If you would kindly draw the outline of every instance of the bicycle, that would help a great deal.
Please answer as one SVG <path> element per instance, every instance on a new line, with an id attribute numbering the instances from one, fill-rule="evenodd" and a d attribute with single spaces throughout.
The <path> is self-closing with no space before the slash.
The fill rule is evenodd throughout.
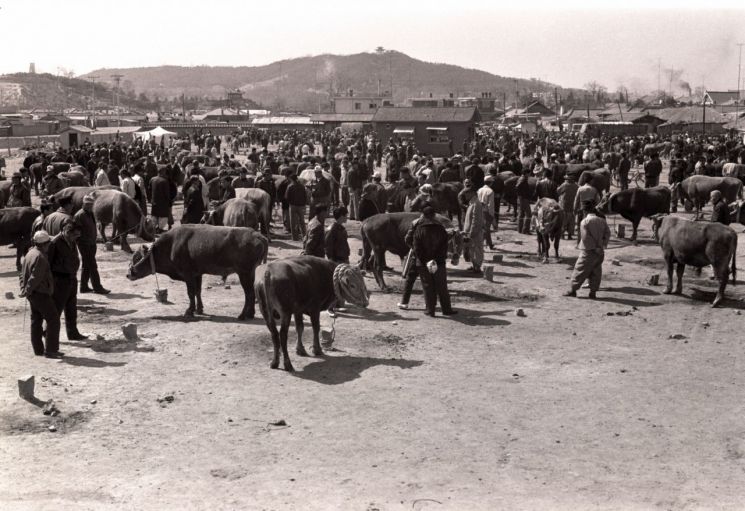
<path id="1" fill-rule="evenodd" d="M 630 186 L 633 182 L 637 188 L 643 187 L 645 177 L 643 168 L 633 168 L 629 170 L 628 178 L 628 182 Z M 621 186 L 620 178 L 617 170 L 613 170 L 611 173 L 611 180 L 612 184 L 618 188 L 622 187 Z"/>

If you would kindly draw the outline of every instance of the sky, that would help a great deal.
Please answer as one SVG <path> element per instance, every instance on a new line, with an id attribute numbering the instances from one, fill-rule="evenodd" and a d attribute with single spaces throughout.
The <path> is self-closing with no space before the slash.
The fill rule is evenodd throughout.
<path id="1" fill-rule="evenodd" d="M 738 43 L 745 42 L 745 1 L 629 0 L 623 2 L 535 0 L 508 1 L 464 0 L 459 2 L 432 0 L 319 1 L 279 0 L 257 2 L 234 0 L 126 0 L 0 0 L 0 32 L 3 42 L 0 52 L 0 73 L 27 71 L 33 61 L 38 72 L 58 73 L 60 68 L 82 74 L 100 68 L 133 67 L 167 65 L 264 65 L 282 59 L 326 53 L 347 54 L 372 51 L 378 46 L 396 50 L 418 59 L 480 69 L 503 76 L 541 79 L 567 87 L 581 87 L 594 80 L 614 91 L 621 85 L 633 93 L 657 89 L 659 67 L 663 89 L 668 90 L 672 68 L 676 95 L 685 80 L 693 88 L 703 84 L 710 89 L 735 89 L 738 78 Z"/>

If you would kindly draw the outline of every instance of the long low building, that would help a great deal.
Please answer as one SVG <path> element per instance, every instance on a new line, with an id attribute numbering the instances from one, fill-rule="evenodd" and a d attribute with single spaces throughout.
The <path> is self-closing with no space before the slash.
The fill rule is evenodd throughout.
<path id="1" fill-rule="evenodd" d="M 375 113 L 320 113 L 318 114 L 311 114 L 311 122 L 322 123 L 325 128 L 333 129 L 336 128 L 362 129 L 372 127 L 372 123 Z"/>
<path id="2" fill-rule="evenodd" d="M 412 140 L 419 150 L 438 157 L 449 156 L 462 149 L 465 141 L 474 136 L 476 123 L 480 121 L 479 113 L 475 107 L 388 107 L 378 109 L 372 120 L 373 126 L 379 138 L 386 143 L 390 138 L 402 140 Z"/>
<path id="3" fill-rule="evenodd" d="M 133 140 L 135 132 L 142 128 L 138 126 L 104 127 L 94 130 L 85 126 L 73 125 L 59 133 L 59 140 L 62 147 L 66 149 L 76 146 L 80 146 L 86 142 L 93 144 L 97 144 L 106 142 L 109 143 L 116 141 L 129 143 Z"/>

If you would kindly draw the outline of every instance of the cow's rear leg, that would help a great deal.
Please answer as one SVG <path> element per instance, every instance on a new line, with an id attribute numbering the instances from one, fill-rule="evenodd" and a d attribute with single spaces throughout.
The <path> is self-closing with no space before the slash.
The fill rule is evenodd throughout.
<path id="1" fill-rule="evenodd" d="M 280 328 L 279 332 L 280 342 L 283 356 L 284 366 L 285 371 L 294 371 L 289 355 L 287 348 L 288 334 L 291 317 L 288 313 L 287 315 L 282 316 Z"/>
<path id="2" fill-rule="evenodd" d="M 106 235 L 105 228 L 106 230 L 106 225 L 102 223 L 100 223 L 98 224 L 100 235 L 101 233 L 102 240 L 105 244 L 108 241 Z"/>
<path id="3" fill-rule="evenodd" d="M 668 282 L 667 286 L 663 292 L 665 294 L 671 294 L 673 286 L 673 269 L 675 262 L 671 255 L 665 257 L 667 278 L 668 278 Z"/>
<path id="4" fill-rule="evenodd" d="M 298 355 L 306 357 L 309 356 L 306 350 L 302 341 L 302 337 L 304 328 L 303 321 L 303 313 L 295 313 L 294 316 L 297 339 L 296 352 Z"/>
<path id="5" fill-rule="evenodd" d="M 559 247 L 562 236 L 561 235 L 561 231 L 560 231 L 555 234 L 554 240 L 554 244 L 555 256 L 558 261 L 559 258 Z"/>
<path id="6" fill-rule="evenodd" d="M 202 285 L 203 277 L 202 275 L 198 275 L 195 280 L 195 287 L 196 309 L 196 314 L 203 314 L 204 311 L 201 294 L 202 290 Z"/>
<path id="7" fill-rule="evenodd" d="M 119 238 L 121 246 L 121 250 L 125 252 L 126 253 L 133 253 L 133 252 L 127 240 L 127 236 L 126 233 L 119 235 Z"/>
<path id="8" fill-rule="evenodd" d="M 373 272 L 377 283 L 383 292 L 388 292 L 389 290 L 384 281 L 383 275 L 384 263 L 384 257 L 385 251 L 375 250 L 374 253 L 374 261 Z"/>
<path id="9" fill-rule="evenodd" d="M 279 366 L 280 338 L 279 333 L 277 329 L 276 323 L 273 318 L 269 318 L 271 319 L 267 319 L 267 326 L 270 332 L 272 337 L 273 347 L 273 358 L 269 368 L 273 369 L 277 369 Z"/>
<path id="10" fill-rule="evenodd" d="M 674 294 L 678 295 L 682 294 L 682 281 L 685 268 L 685 264 L 678 263 L 676 269 L 676 275 L 677 279 L 676 288 Z"/>
<path id="11" fill-rule="evenodd" d="M 187 288 L 187 292 L 189 300 L 189 306 L 185 312 L 184 316 L 189 318 L 194 316 L 195 306 L 195 282 L 187 280 L 185 283 Z"/>
<path id="12" fill-rule="evenodd" d="M 640 223 L 640 219 L 633 219 L 632 222 L 632 235 L 630 239 L 630 241 L 636 244 L 637 240 L 637 235 L 639 223 Z"/>
<path id="13" fill-rule="evenodd" d="M 313 332 L 313 353 L 315 356 L 319 356 L 323 355 L 323 351 L 320 344 L 320 311 L 314 311 L 310 316 Z"/>
<path id="14" fill-rule="evenodd" d="M 255 302 L 256 300 L 254 286 L 255 276 L 254 272 L 253 272 L 239 274 L 239 279 L 244 292 L 244 306 L 242 311 L 238 318 L 240 320 L 249 320 L 254 318 L 255 314 Z"/>

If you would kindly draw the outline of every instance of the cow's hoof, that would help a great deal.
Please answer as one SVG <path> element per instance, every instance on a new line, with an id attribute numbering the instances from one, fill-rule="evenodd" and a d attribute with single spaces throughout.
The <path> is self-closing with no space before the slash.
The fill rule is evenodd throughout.
<path id="1" fill-rule="evenodd" d="M 308 357 L 309 355 L 305 349 L 306 348 L 297 348 L 296 351 L 297 355 L 304 357 Z"/>
<path id="2" fill-rule="evenodd" d="M 254 319 L 254 314 L 249 315 L 247 314 L 243 314 L 243 313 L 238 316 L 239 321 L 240 320 L 243 321 L 250 320 Z"/>
<path id="3" fill-rule="evenodd" d="M 270 363 L 270 368 L 273 369 L 278 369 L 279 367 L 279 363 L 278 361 L 274 361 Z"/>
<path id="4" fill-rule="evenodd" d="M 678 295 L 682 295 L 682 289 L 676 289 L 673 293 L 673 294 Z"/>
<path id="5" fill-rule="evenodd" d="M 184 314 L 184 317 L 187 318 L 193 318 L 194 316 L 194 311 L 191 309 L 187 309 Z"/>
<path id="6" fill-rule="evenodd" d="M 663 289 L 663 294 L 670 295 L 668 294 L 672 294 L 672 289 L 668 288 L 664 290 Z"/>
<path id="7" fill-rule="evenodd" d="M 286 363 L 284 367 L 285 371 L 290 372 L 294 372 L 295 370 L 291 363 Z"/>
<path id="8" fill-rule="evenodd" d="M 324 353 L 322 349 L 323 348 L 317 347 L 319 348 L 314 347 L 313 350 L 313 355 L 316 356 L 322 356 Z"/>
<path id="9" fill-rule="evenodd" d="M 199 307 L 196 309 L 196 313 L 201 315 L 202 313 L 203 315 L 204 311 L 203 307 Z"/>

